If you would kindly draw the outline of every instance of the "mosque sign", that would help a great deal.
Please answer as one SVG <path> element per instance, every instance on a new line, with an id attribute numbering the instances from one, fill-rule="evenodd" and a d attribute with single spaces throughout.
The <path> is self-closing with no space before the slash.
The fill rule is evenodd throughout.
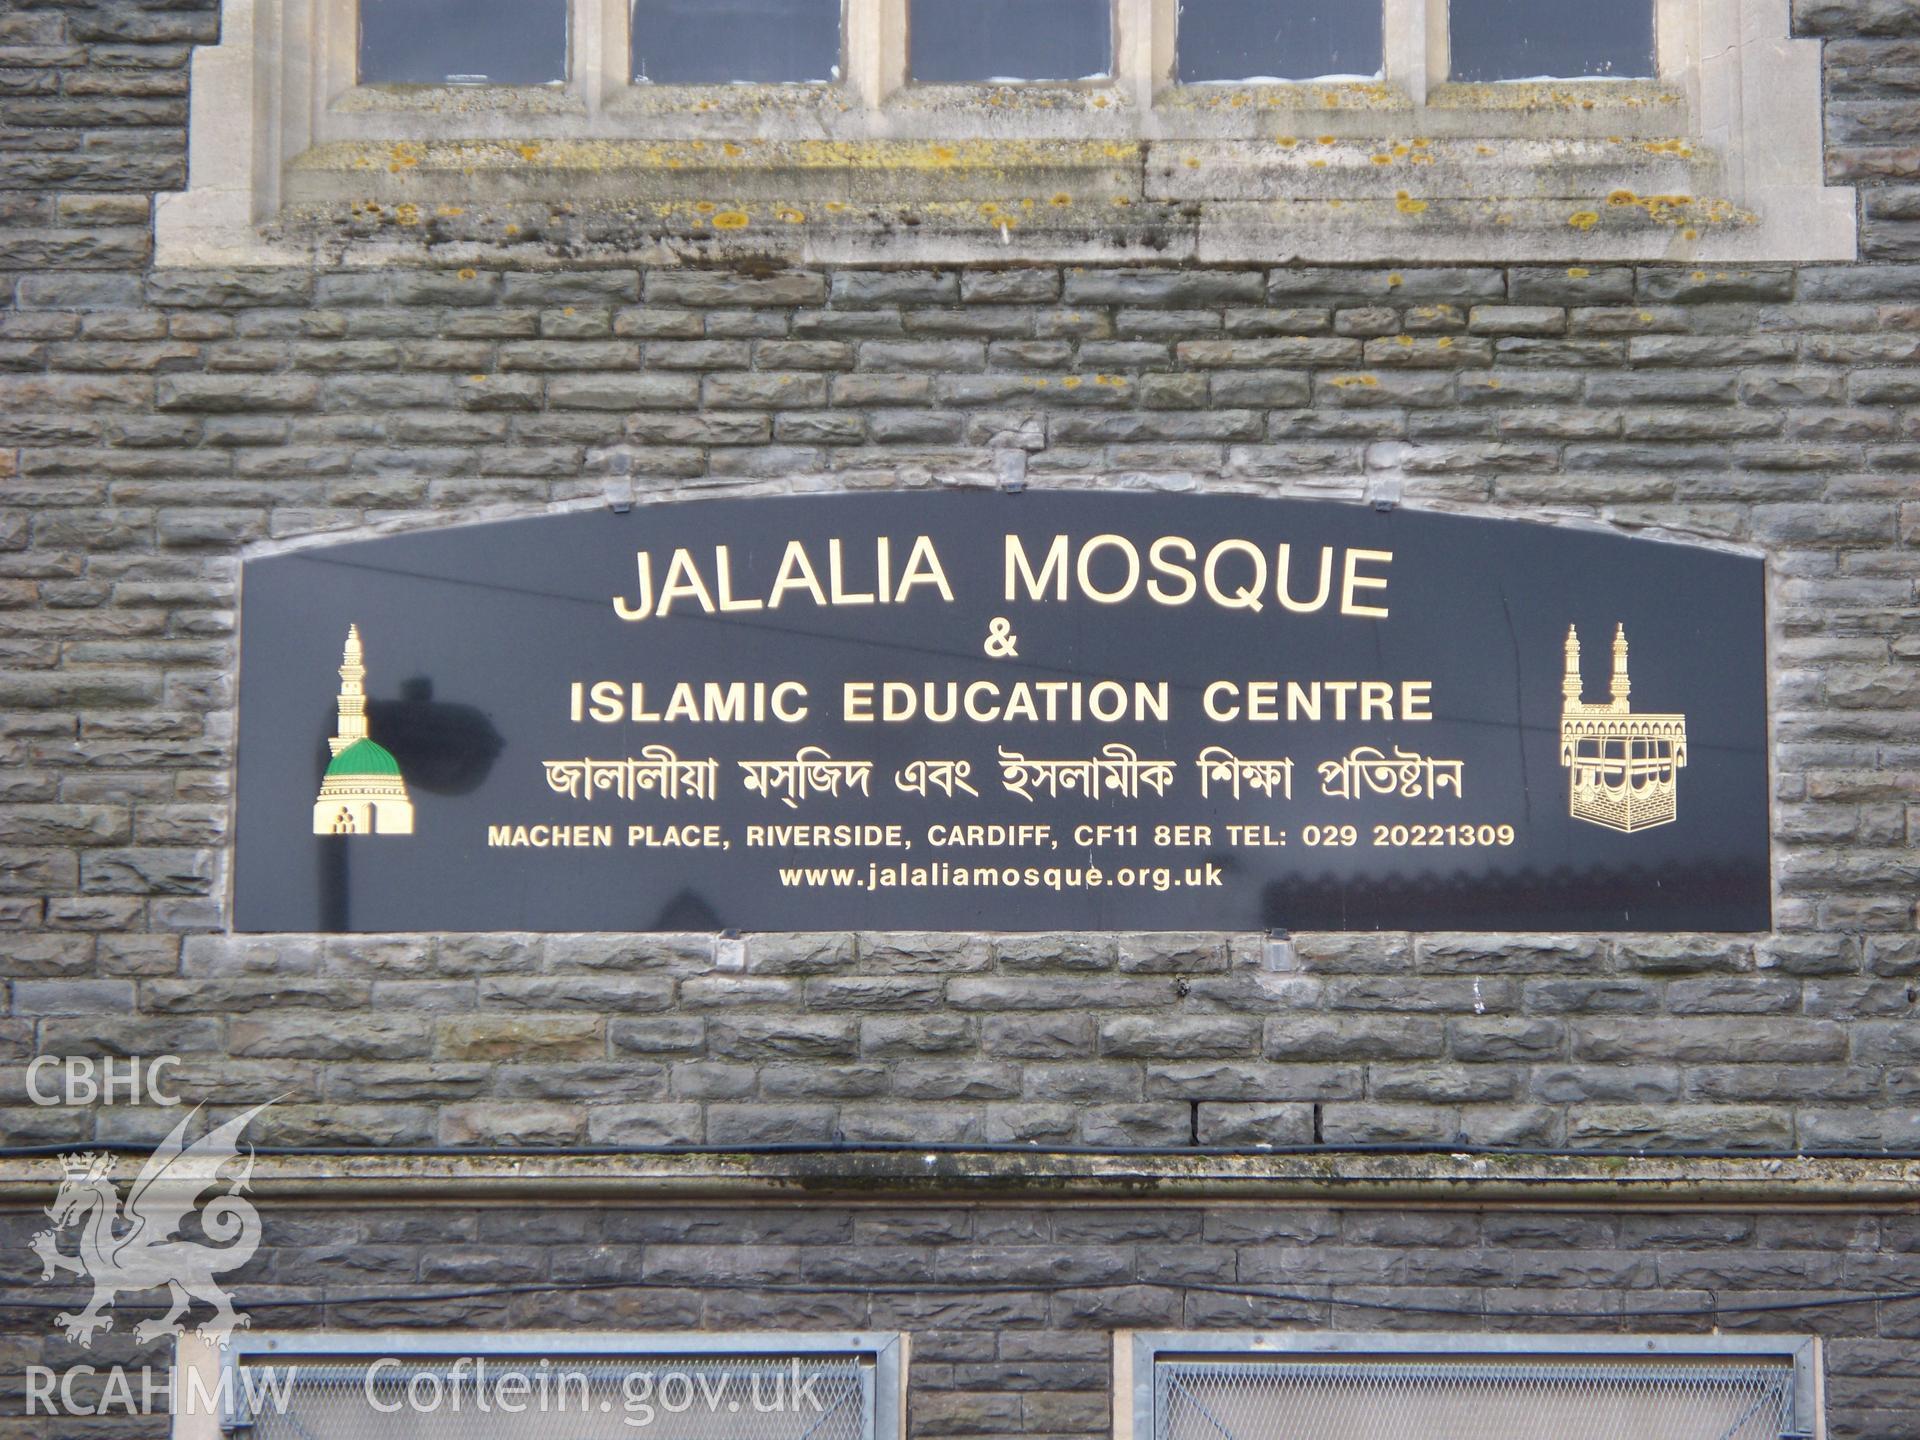
<path id="1" fill-rule="evenodd" d="M 1760 930 L 1770 925 L 1764 579 L 1760 560 L 1720 550 L 1562 526 L 1302 501 L 1061 491 L 687 501 L 422 531 L 250 559 L 243 581 L 235 920 L 249 931 L 692 931 L 734 929 L 1167 929 Z"/>

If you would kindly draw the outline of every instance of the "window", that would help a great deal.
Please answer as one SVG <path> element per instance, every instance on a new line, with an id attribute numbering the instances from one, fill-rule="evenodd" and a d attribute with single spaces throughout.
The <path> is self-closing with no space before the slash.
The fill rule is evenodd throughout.
<path id="1" fill-rule="evenodd" d="M 568 72 L 568 0 L 358 0 L 357 83 L 364 85 L 543 85 L 565 83 Z M 632 80 L 663 84 L 828 83 L 841 78 L 840 0 L 634 0 L 628 18 Z M 1383 9 L 1353 0 L 1149 0 L 1172 26 L 1178 84 L 1377 80 L 1383 77 Z M 1414 21 L 1426 29 L 1445 16 L 1451 79 L 1470 81 L 1550 80 L 1582 77 L 1649 78 L 1656 76 L 1655 0 L 1424 0 L 1431 10 Z M 906 0 L 910 80 L 923 83 L 1013 83 L 1104 79 L 1113 74 L 1113 0 Z M 881 18 L 868 7 L 851 11 L 856 24 Z"/>
<path id="2" fill-rule="evenodd" d="M 1339 4 L 1337 0 L 1181 0 L 1175 26 L 1176 76 L 1182 84 L 1218 82 L 1273 83 L 1288 81 L 1378 79 L 1382 74 L 1383 41 L 1381 15 L 1374 5 Z"/>
<path id="3" fill-rule="evenodd" d="M 911 0 L 909 26 L 912 79 L 919 82 L 964 82 L 1009 83 L 1105 79 L 1112 73 L 1110 0 Z"/>
<path id="4" fill-rule="evenodd" d="M 838 80 L 842 73 L 840 0 L 634 0 L 631 16 L 631 76 L 636 81 L 671 85 L 736 83 L 823 84 Z"/>
<path id="5" fill-rule="evenodd" d="M 1448 0 L 1450 78 L 1466 81 L 1550 80 L 1578 77 L 1650 77 L 1656 74 L 1654 5 L 1648 0 Z"/>
<path id="6" fill-rule="evenodd" d="M 1815 1440 L 1824 1435 L 1818 1341 L 1808 1337 L 1570 1336 L 1198 1332 L 1141 1334 L 1116 1337 L 1116 1440 L 1269 1440 L 1278 1435 L 1310 1434 L 1325 1440 L 1370 1440 L 1391 1435 L 1480 1440 L 1531 1440 L 1544 1435 L 1596 1440 L 1629 1435 L 1650 1440 Z"/>
<path id="7" fill-rule="evenodd" d="M 577 1440 L 662 1432 L 689 1440 L 903 1440 L 905 1336 L 873 1333 L 634 1334 L 393 1332 L 354 1334 L 241 1334 L 220 1350 L 192 1336 L 181 1339 L 173 1398 L 176 1440 L 227 1440 L 236 1433 L 258 1440 L 356 1440 L 441 1435 L 471 1440 L 529 1440 L 562 1434 Z"/>
<path id="8" fill-rule="evenodd" d="M 1819 42 L 1791 39 L 1784 0 L 603 0 L 223 0 L 222 42 L 195 54 L 188 192 L 163 198 L 156 221 L 160 264 L 256 263 L 373 241 L 405 247 L 527 233 L 512 205 L 549 200 L 575 209 L 535 228 L 577 255 L 691 243 L 706 253 L 803 253 L 815 259 L 1390 260 L 1852 259 L 1853 193 L 1824 185 Z M 611 223 L 586 216 L 596 204 L 621 213 Z"/>
<path id="9" fill-rule="evenodd" d="M 357 74 L 360 84 L 455 84 L 538 85 L 563 83 L 567 73 L 567 16 L 564 0 L 374 0 L 358 0 Z"/>

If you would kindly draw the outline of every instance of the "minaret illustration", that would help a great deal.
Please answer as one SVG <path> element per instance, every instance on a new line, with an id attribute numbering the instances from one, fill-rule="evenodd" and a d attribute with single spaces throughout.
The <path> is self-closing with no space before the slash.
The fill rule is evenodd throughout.
<path id="1" fill-rule="evenodd" d="M 413 834 L 414 811 L 394 755 L 367 736 L 364 652 L 357 625 L 349 625 L 341 666 L 337 732 L 328 742 L 332 754 L 314 808 L 313 833 L 320 835 Z"/>
<path id="2" fill-rule="evenodd" d="M 1677 818 L 1677 770 L 1688 763 L 1685 715 L 1631 712 L 1628 646 L 1623 625 L 1617 627 L 1612 649 L 1612 671 L 1609 701 L 1589 704 L 1583 700 L 1578 631 L 1571 625 L 1565 642 L 1560 763 L 1570 770 L 1570 814 L 1576 818 L 1626 833 L 1669 823 Z"/>

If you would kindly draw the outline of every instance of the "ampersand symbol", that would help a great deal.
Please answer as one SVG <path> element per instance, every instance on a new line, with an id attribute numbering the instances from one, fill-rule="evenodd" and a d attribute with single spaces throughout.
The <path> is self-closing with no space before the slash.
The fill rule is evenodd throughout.
<path id="1" fill-rule="evenodd" d="M 984 645 L 985 654 L 993 658 L 1004 658 L 1017 657 L 1017 637 L 1012 633 L 1010 621 L 1003 617 L 994 617 L 989 621 L 988 636 Z"/>

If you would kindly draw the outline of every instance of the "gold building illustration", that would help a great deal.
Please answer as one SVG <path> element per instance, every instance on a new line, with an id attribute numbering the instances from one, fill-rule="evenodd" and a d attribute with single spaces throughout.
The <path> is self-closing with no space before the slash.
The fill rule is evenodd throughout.
<path id="1" fill-rule="evenodd" d="M 391 753 L 368 737 L 366 712 L 364 652 L 357 625 L 350 625 L 343 653 L 336 734 L 327 741 L 332 755 L 314 806 L 313 833 L 320 835 L 413 834 L 414 812 L 397 762 Z"/>
<path id="2" fill-rule="evenodd" d="M 1632 712 L 1629 702 L 1628 642 L 1621 624 L 1613 640 L 1610 698 L 1602 703 L 1584 701 L 1577 628 L 1570 626 L 1566 640 L 1561 733 L 1561 764 L 1570 770 L 1570 814 L 1575 818 L 1627 833 L 1669 823 L 1677 818 L 1677 771 L 1688 763 L 1685 715 Z"/>

